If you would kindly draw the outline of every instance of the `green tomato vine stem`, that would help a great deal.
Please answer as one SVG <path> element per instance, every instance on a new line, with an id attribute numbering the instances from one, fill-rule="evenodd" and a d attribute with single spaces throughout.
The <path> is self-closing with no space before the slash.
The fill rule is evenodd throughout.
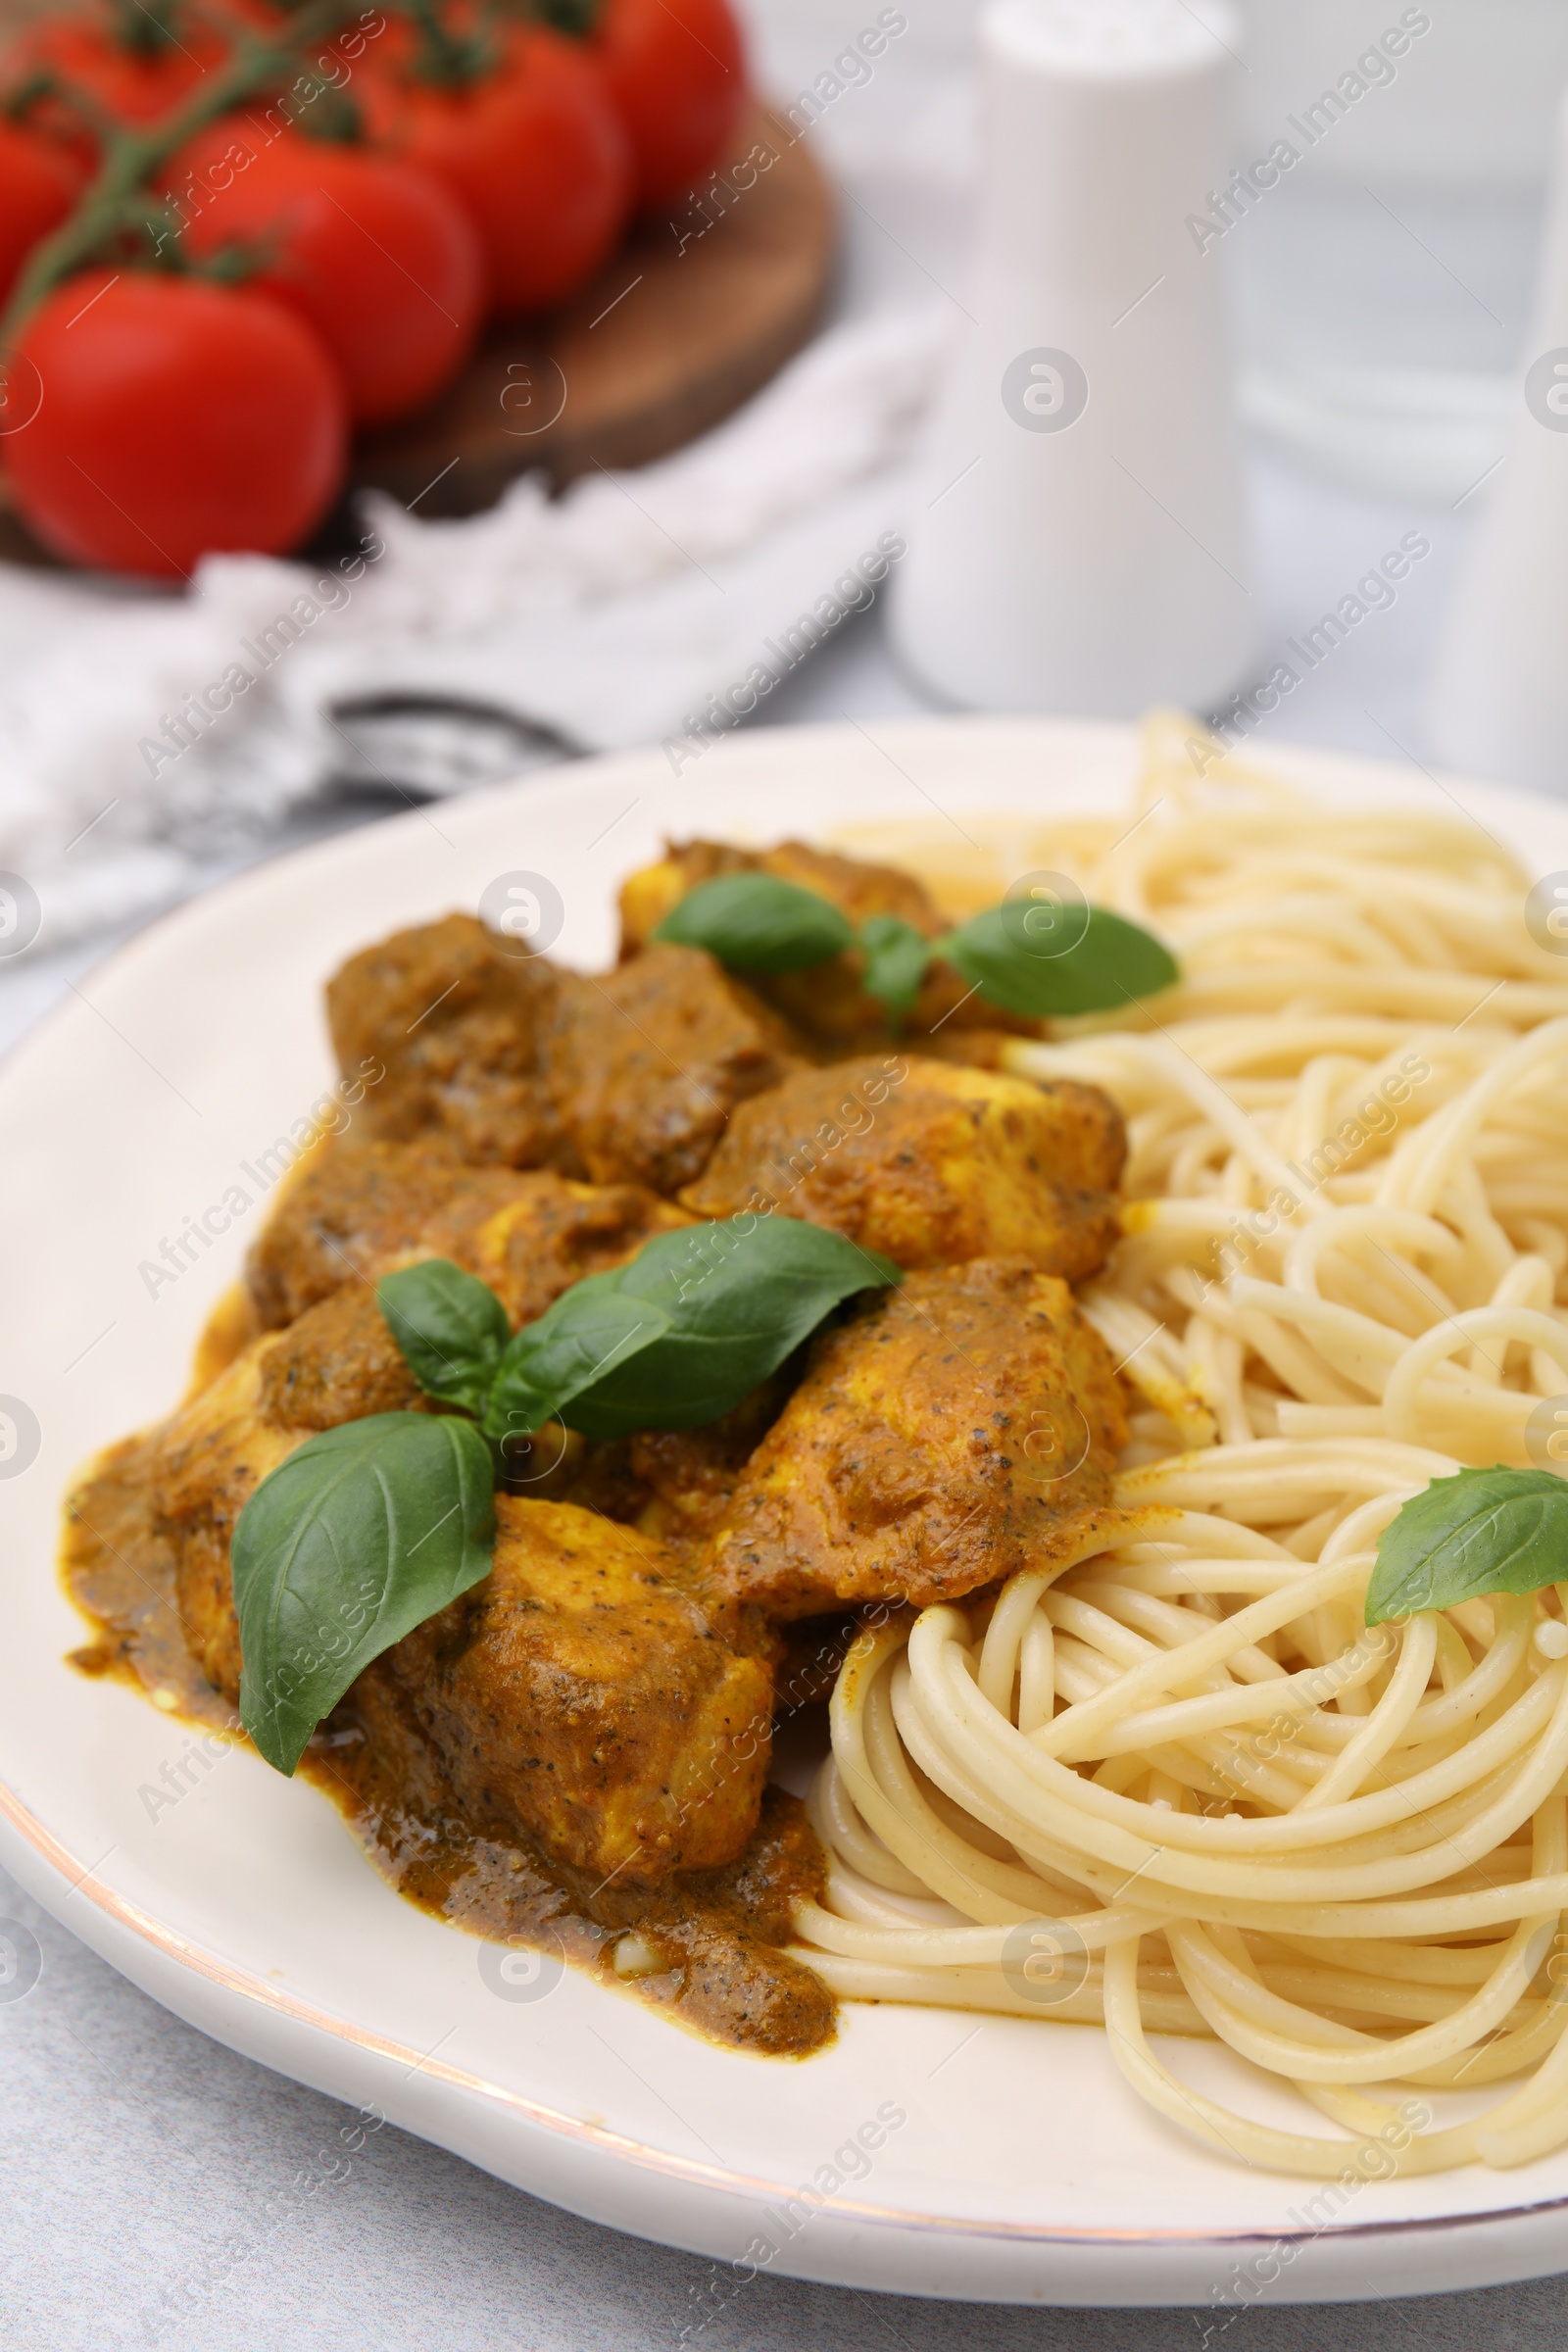
<path id="1" fill-rule="evenodd" d="M 110 14 L 119 45 L 130 54 L 145 57 L 158 57 L 178 44 L 172 20 L 173 10 L 170 0 L 155 0 L 155 5 L 145 6 L 138 0 L 110 0 Z"/>
<path id="2" fill-rule="evenodd" d="M 465 90 L 494 72 L 500 54 L 485 13 L 473 31 L 454 32 L 446 23 L 438 0 L 404 0 L 405 9 L 418 31 L 418 47 L 411 68 L 416 77 L 438 89 Z"/>
<path id="3" fill-rule="evenodd" d="M 97 176 L 68 220 L 34 249 L 0 325 L 0 366 L 28 316 L 54 287 L 85 265 L 124 223 L 130 203 L 150 175 L 191 137 L 233 107 L 267 88 L 298 67 L 301 51 L 337 32 L 360 6 L 360 0 L 306 0 L 287 27 L 286 37 L 274 40 L 247 32 L 229 63 L 188 101 L 144 130 L 119 132 L 107 145 Z"/>

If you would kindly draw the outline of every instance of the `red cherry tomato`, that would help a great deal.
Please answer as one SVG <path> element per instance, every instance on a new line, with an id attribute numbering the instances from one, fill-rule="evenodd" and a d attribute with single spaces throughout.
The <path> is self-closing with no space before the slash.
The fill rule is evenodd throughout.
<path id="1" fill-rule="evenodd" d="M 85 177 L 76 161 L 56 143 L 0 121 L 0 309 L 6 304 L 22 267 L 33 246 L 72 212 Z"/>
<path id="2" fill-rule="evenodd" d="M 245 283 L 275 295 L 313 324 L 342 368 L 354 421 L 370 424 L 403 416 L 427 403 L 451 379 L 470 352 L 482 316 L 484 272 L 478 235 L 461 203 L 444 183 L 415 162 L 288 134 L 263 145 L 252 123 L 240 118 L 212 126 L 178 156 L 167 178 L 188 219 L 180 241 L 191 258 L 208 259 L 230 241 L 265 243 L 274 259 Z"/>
<path id="3" fill-rule="evenodd" d="M 723 158 L 723 151 L 749 96 L 742 31 L 727 0 L 605 0 L 590 45 L 632 144 L 636 169 L 636 200 L 642 208 L 655 208 L 676 202 Z"/>
<path id="4" fill-rule="evenodd" d="M 438 173 L 462 200 L 478 227 L 487 262 L 491 309 L 507 315 L 538 310 L 561 301 L 603 265 L 618 240 L 630 207 L 632 172 L 627 141 L 597 70 L 581 47 L 546 28 L 533 26 L 507 34 L 496 73 L 460 89 L 422 81 L 412 69 L 400 79 L 387 127 L 391 144 Z"/>
<path id="5" fill-rule="evenodd" d="M 8 366 L 19 408 L 29 388 L 38 396 L 32 419 L 3 442 L 15 506 L 34 535 L 67 561 L 158 576 L 187 575 L 201 555 L 215 551 L 285 552 L 299 543 L 328 509 L 342 477 L 347 422 L 342 377 L 318 338 L 273 297 L 188 277 L 93 271 L 66 280 L 25 321 Z"/>
<path id="6" fill-rule="evenodd" d="M 12 86 L 42 71 L 82 94 L 121 124 L 139 125 L 157 120 L 189 95 L 229 53 L 224 39 L 194 11 L 163 12 L 138 7 L 132 1 L 120 8 L 105 7 L 47 18 L 27 27 L 6 52 L 6 81 Z"/>

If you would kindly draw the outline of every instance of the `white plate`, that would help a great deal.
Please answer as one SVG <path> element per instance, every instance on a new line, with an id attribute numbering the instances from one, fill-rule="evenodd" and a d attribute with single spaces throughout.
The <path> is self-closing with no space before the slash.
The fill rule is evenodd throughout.
<path id="1" fill-rule="evenodd" d="M 1097 2030 L 888 2006 L 848 2006 L 836 2047 L 802 2064 L 765 2061 L 704 2045 L 628 1997 L 572 1973 L 532 2002 L 497 1998 L 479 1973 L 480 1946 L 389 1892 L 321 1795 L 229 1750 L 170 1808 L 141 1795 L 194 1747 L 192 1735 L 124 1688 L 82 1680 L 61 1662 L 82 1631 L 54 1578 L 58 1498 L 73 1468 L 96 1446 L 164 1411 L 177 1397 L 196 1332 L 262 1220 L 259 1203 L 174 1285 L 150 1298 L 138 1265 L 233 1184 L 329 1081 L 320 985 L 345 954 L 398 925 L 467 906 L 496 875 L 524 868 L 553 880 L 567 908 L 559 954 L 586 965 L 612 954 L 613 885 L 672 829 L 766 838 L 889 818 L 973 824 L 980 815 L 1125 808 L 1135 750 L 1125 729 L 942 719 L 852 729 L 758 731 L 712 749 L 678 780 L 658 752 L 599 760 L 345 836 L 246 875 L 153 927 L 104 966 L 0 1071 L 0 1231 L 5 1254 L 0 1390 L 26 1401 L 42 1426 L 41 1453 L 24 1475 L 0 1480 L 0 1860 L 75 1934 L 170 2008 L 240 2051 L 443 2144 L 505 2179 L 591 2218 L 714 2258 L 694 2331 L 761 2267 L 828 2281 L 939 2296 L 1094 2304 L 1325 2300 L 1494 2283 L 1561 2268 L 1568 2150 L 1514 2174 L 1477 2170 L 1360 2186 L 1324 2228 L 1316 2187 L 1220 2162 L 1168 2128 L 1126 2089 Z M 1539 870 L 1568 868 L 1568 811 L 1515 795 L 1464 785 L 1459 796 Z M 1333 800 L 1448 806 L 1420 777 L 1369 764 L 1294 752 L 1276 764 Z M 1178 2045 L 1182 2069 L 1213 2087 L 1232 2062 L 1204 2046 Z M 869 2157 L 833 2158 L 889 2108 L 904 2117 Z M 1242 2093 L 1267 2114 L 1275 2095 L 1254 2078 Z"/>

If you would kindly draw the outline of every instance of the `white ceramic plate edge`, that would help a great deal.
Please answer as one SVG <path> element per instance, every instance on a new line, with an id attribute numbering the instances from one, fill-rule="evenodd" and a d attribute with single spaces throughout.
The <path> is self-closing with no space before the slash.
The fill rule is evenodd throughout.
<path id="1" fill-rule="evenodd" d="M 29 1894 L 122 1975 L 186 2022 L 246 2056 L 445 2147 L 515 2186 L 593 2221 L 710 2258 L 746 2278 L 745 2251 L 794 2195 L 787 2183 L 751 2180 L 682 2158 L 527 2101 L 435 2056 L 403 2047 L 307 2004 L 177 1937 L 96 1883 L 8 1789 L 0 1788 L 0 1860 Z M 1209 2306 L 1235 2267 L 1269 2258 L 1277 2278 L 1238 2300 L 1343 2301 L 1471 2288 L 1552 2275 L 1564 2267 L 1559 2229 L 1568 2198 L 1557 2197 L 1492 2214 L 1342 2225 L 1319 2231 L 1055 2230 L 1017 2224 L 966 2224 L 826 2197 L 768 2269 L 819 2282 L 927 2297 L 1077 2307 Z M 1295 2294 L 1290 2262 L 1311 2249 L 1308 2295 Z"/>
<path id="2" fill-rule="evenodd" d="M 101 1955 L 170 2009 L 241 2052 L 338 2097 L 358 2101 L 520 2186 L 594 2220 L 732 2263 L 790 2188 L 694 2162 L 561 2113 L 308 2004 L 187 1940 L 93 1878 L 90 1858 L 72 1856 L 15 1791 L 0 1787 L 0 1855 L 25 1889 Z M 1292 2232 L 1148 2230 L 1055 2230 L 1011 2223 L 970 2223 L 827 2197 L 769 2268 L 834 2283 L 927 2295 L 1088 2305 L 1209 2303 L 1232 2265 L 1294 2238 Z M 1550 2197 L 1486 2213 L 1346 2224 L 1294 2236 L 1296 2251 L 1311 2244 L 1310 2279 L 1294 2278 L 1288 2262 L 1267 2291 L 1276 2299 L 1338 2300 L 1493 2283 L 1547 2274 L 1563 2266 L 1558 2223 L 1568 2198 Z M 965 731 L 982 765 L 988 747 L 1024 744 L 1032 730 L 1015 723 L 944 721 L 929 731 Z M 1374 764 L 1306 754 L 1278 761 L 1304 782 L 1381 773 Z M 1128 731 L 1085 727 L 1054 731 L 1107 760 L 1130 761 Z M 848 744 L 844 729 L 791 731 L 789 750 L 809 758 Z M 704 783 L 721 784 L 740 745 L 727 745 Z M 346 854 L 337 840 L 299 854 L 307 861 Z M 1488 795 L 1517 818 L 1528 806 L 1519 795 Z M 617 766 L 634 773 L 635 761 L 585 762 L 575 775 Z M 184 909 L 156 928 L 179 927 Z M 890 743 L 914 731 L 884 729 Z M 147 933 L 121 954 L 134 957 Z"/>

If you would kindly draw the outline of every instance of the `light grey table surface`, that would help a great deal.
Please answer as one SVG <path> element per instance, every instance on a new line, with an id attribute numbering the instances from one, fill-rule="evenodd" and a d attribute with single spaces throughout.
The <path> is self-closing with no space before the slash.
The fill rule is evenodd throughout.
<path id="1" fill-rule="evenodd" d="M 315 2195 L 292 2186 L 337 2139 L 349 2111 L 218 2046 L 124 1983 L 0 1875 L 0 1910 L 37 1935 L 43 1971 L 26 1998 L 0 2003 L 0 2352 L 97 2352 L 147 2345 L 184 2352 L 309 2352 L 342 2344 L 381 2352 L 673 2352 L 710 2270 L 701 2260 L 633 2240 L 557 2211 L 389 2127 Z M 1254 452 L 1262 643 L 1275 646 L 1309 625 L 1409 529 L 1426 531 L 1433 549 L 1392 609 L 1372 615 L 1261 732 L 1426 763 L 1421 715 L 1436 628 L 1478 502 L 1431 511 L 1336 490 Z M 1201 2313 L 1033 2311 L 869 2296 L 760 2275 L 695 2339 L 710 2352 L 813 2352 L 830 2341 L 927 2352 L 956 2343 L 1080 2352 L 1201 2352 L 1210 2324 Z M 1545 2352 L 1568 2344 L 1568 2280 L 1380 2306 L 1252 2307 L 1207 2338 L 1230 2352 L 1330 2352 L 1374 2344 Z M 768 703 L 768 724 L 903 715 L 931 707 L 889 658 L 881 612 L 872 609 Z M 0 973 L 0 1049 L 19 1038 L 116 941 L 102 938 Z M 795 86 L 809 74 L 839 10 L 818 0 L 753 0 L 777 83 Z M 848 279 L 921 272 L 944 240 L 917 234 L 910 183 L 897 240 L 871 218 L 855 220 Z M 324 804 L 301 816 L 270 855 L 371 814 L 363 804 Z M 968 0 L 940 0 L 929 68 L 940 80 L 942 41 L 961 39 Z M 889 71 L 858 118 L 873 133 L 879 105 L 897 129 L 899 97 Z M 48 1151 L 48 1137 L 5 1137 L 4 1150 Z M 1485 791 L 1463 795 L 1484 823 Z"/>

